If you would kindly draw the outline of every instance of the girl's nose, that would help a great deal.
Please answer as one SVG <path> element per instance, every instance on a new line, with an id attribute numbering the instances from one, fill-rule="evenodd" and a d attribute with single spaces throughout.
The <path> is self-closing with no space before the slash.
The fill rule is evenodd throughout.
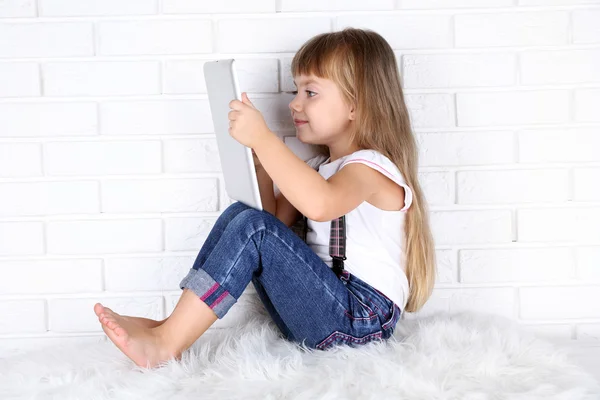
<path id="1" fill-rule="evenodd" d="M 289 107 L 291 111 L 300 112 L 301 110 L 301 106 L 299 101 L 295 98 L 289 103 Z"/>

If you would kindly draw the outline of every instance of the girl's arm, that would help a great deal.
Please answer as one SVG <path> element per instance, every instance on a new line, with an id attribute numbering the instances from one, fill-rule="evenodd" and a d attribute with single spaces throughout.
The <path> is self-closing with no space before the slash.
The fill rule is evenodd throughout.
<path id="1" fill-rule="evenodd" d="M 261 165 L 256 166 L 256 171 L 258 182 L 261 200 L 263 207 L 263 209 L 276 216 L 277 207 L 276 200 L 274 194 L 273 181 L 266 171 Z"/>
<path id="2" fill-rule="evenodd" d="M 327 180 L 293 153 L 272 131 L 256 144 L 254 150 L 265 170 L 289 202 L 301 213 L 310 219 L 316 221 L 329 221 L 349 212 L 371 197 L 377 191 L 385 177 L 370 167 L 360 164 L 351 164 L 343 168 Z"/>
<path id="3" fill-rule="evenodd" d="M 257 143 L 254 150 L 260 161 L 263 168 L 285 197 L 300 213 L 313 220 L 317 220 L 324 200 L 322 194 L 327 186 L 327 181 L 316 171 L 295 155 L 272 131 L 271 134 L 265 135 L 264 139 Z"/>

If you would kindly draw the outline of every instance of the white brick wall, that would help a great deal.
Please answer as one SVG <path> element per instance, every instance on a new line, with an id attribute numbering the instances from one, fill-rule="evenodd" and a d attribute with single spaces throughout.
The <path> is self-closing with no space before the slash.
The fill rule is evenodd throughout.
<path id="1" fill-rule="evenodd" d="M 420 155 L 419 175 L 430 207 L 438 259 L 438 275 L 434 295 L 419 314 L 470 309 L 504 315 L 548 336 L 590 341 L 600 341 L 600 111 L 600 0 L 388 0 L 364 1 L 230 0 L 209 2 L 188 0 L 5 0 L 0 2 L 0 351 L 19 351 L 65 341 L 94 342 L 105 337 L 91 308 L 98 300 L 124 313 L 163 319 L 174 308 L 180 293 L 177 284 L 191 266 L 216 219 L 230 201 L 225 192 L 202 71 L 204 62 L 218 58 L 237 58 L 242 88 L 263 112 L 269 124 L 300 157 L 307 159 L 313 151 L 296 140 L 288 109 L 292 89 L 289 62 L 302 42 L 319 33 L 351 26 L 374 29 L 384 35 L 396 52 Z M 258 308 L 251 285 L 228 317 L 217 322 L 213 329 L 226 327 Z"/>

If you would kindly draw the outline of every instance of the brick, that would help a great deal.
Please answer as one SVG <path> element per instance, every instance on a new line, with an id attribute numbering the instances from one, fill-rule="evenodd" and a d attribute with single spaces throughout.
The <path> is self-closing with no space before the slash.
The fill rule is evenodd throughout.
<path id="1" fill-rule="evenodd" d="M 567 169 L 539 169 L 537 170 L 514 170 L 492 171 L 458 171 L 457 176 L 457 199 L 459 204 L 485 204 L 545 202 L 555 203 L 569 201 L 569 174 Z"/>
<path id="2" fill-rule="evenodd" d="M 452 250 L 436 250 L 436 280 L 435 278 L 436 283 L 454 283 L 457 281 L 456 276 L 457 276 L 456 269 L 457 271 L 456 262 L 456 253 Z"/>
<path id="3" fill-rule="evenodd" d="M 469 288 L 447 289 L 438 288 L 433 291 L 432 295 L 424 306 L 419 312 L 419 318 L 430 316 L 440 313 L 456 313 L 464 311 L 479 313 L 488 316 L 494 315 L 511 319 L 514 318 L 514 311 L 516 306 L 515 295 L 515 288 Z"/>
<path id="4" fill-rule="evenodd" d="M 579 83 L 600 82 L 600 49 L 584 49 L 585 50 L 549 51 L 525 52 L 521 55 L 521 83 L 526 84 L 545 84 L 552 85 L 556 84 Z"/>
<path id="5" fill-rule="evenodd" d="M 581 89 L 579 90 L 575 90 L 574 100 L 575 120 L 579 122 L 600 122 L 600 114 L 598 111 L 597 105 L 600 100 L 600 89 Z"/>
<path id="6" fill-rule="evenodd" d="M 518 0 L 518 5 L 538 5 L 542 6 L 559 5 L 565 5 L 570 6 L 568 5 L 589 4 L 600 4 L 600 0 Z"/>
<path id="7" fill-rule="evenodd" d="M 138 61 L 136 62 L 72 62 L 48 63 L 43 66 L 44 84 L 44 92 L 46 96 L 98 96 L 121 95 L 145 95 L 160 94 L 160 63 L 152 61 Z"/>
<path id="8" fill-rule="evenodd" d="M 296 18 L 279 17 L 277 18 L 262 18 L 240 19 L 224 18 L 219 20 L 217 24 L 217 51 L 221 53 L 251 53 L 274 52 L 296 52 L 304 42 L 316 35 L 330 30 L 330 19 L 326 17 Z M 253 32 L 249 36 L 248 32 Z"/>
<path id="9" fill-rule="evenodd" d="M 415 128 L 446 127 L 451 127 L 455 125 L 455 108 L 453 96 L 450 94 L 413 94 L 409 95 L 405 95 L 406 104 L 410 115 L 411 125 Z"/>
<path id="10" fill-rule="evenodd" d="M 97 317 L 93 309 L 94 305 L 99 302 L 103 305 L 110 308 L 115 312 L 126 315 L 133 315 L 158 320 L 163 318 L 162 296 L 141 296 L 138 294 L 134 297 L 112 297 L 98 298 L 98 296 L 91 298 L 58 298 L 49 300 L 49 329 L 53 332 L 89 332 L 102 331 L 102 326 Z"/>
<path id="11" fill-rule="evenodd" d="M 0 301 L 0 334 L 35 333 L 46 333 L 45 312 L 45 304 L 44 300 L 31 299 L 33 300 L 14 300 Z"/>
<path id="12" fill-rule="evenodd" d="M 337 17 L 336 22 L 336 30 L 340 30 L 346 27 L 353 27 L 373 30 L 377 32 L 385 38 L 393 49 L 412 49 L 443 48 L 452 47 L 452 34 L 451 19 L 450 15 L 387 15 L 383 14 L 379 15 L 345 15 Z"/>
<path id="13" fill-rule="evenodd" d="M 213 133 L 214 129 L 208 99 L 202 100 L 175 100 L 153 101 L 118 101 L 101 103 L 100 108 L 101 133 L 108 135 L 191 134 L 202 133 Z"/>
<path id="14" fill-rule="evenodd" d="M 38 260 L 0 261 L 0 271 L 10 271 L 10 273 L 4 273 L 0 282 L 0 292 L 4 295 L 12 295 L 29 294 L 36 295 L 50 293 L 75 293 L 98 292 L 102 291 L 102 261 L 98 259 L 46 259 Z"/>
<path id="15" fill-rule="evenodd" d="M 40 79 L 39 68 L 36 63 L 24 62 L 17 62 L 15 63 L 0 63 L 0 97 L 29 97 L 40 96 L 41 92 L 40 87 Z"/>
<path id="16" fill-rule="evenodd" d="M 0 190 L 3 194 L 0 198 L 0 216 L 7 217 L 65 214 L 94 213 L 99 212 L 99 186 L 97 182 L 81 182 L 70 181 L 66 182 L 44 182 L 0 183 Z"/>
<path id="17" fill-rule="evenodd" d="M 103 141 L 101 142 L 52 142 L 44 144 L 44 168 L 47 175 L 103 175 L 126 174 L 153 174 L 161 172 L 161 143 L 157 141 Z"/>
<path id="18" fill-rule="evenodd" d="M 362 10 L 366 11 L 373 10 L 392 10 L 394 7 L 394 0 L 376 0 L 367 2 L 360 0 L 285 0 L 281 0 L 281 12 L 306 12 L 329 11 L 358 11 Z"/>
<path id="19" fill-rule="evenodd" d="M 276 0 L 255 0 L 251 1 L 241 0 L 224 0 L 211 2 L 209 1 L 183 0 L 163 0 L 163 12 L 169 14 L 184 14 L 201 13 L 205 14 L 220 13 L 272 13 L 276 12 Z"/>
<path id="20" fill-rule="evenodd" d="M 208 53 L 212 51 L 212 24 L 210 20 L 195 19 L 197 20 L 157 20 L 135 21 L 114 21 L 98 23 L 97 32 L 99 39 L 98 54 L 103 55 L 189 54 L 196 53 Z"/>
<path id="21" fill-rule="evenodd" d="M 576 266 L 577 264 L 576 272 L 577 278 L 585 282 L 600 281 L 600 268 L 597 267 L 600 265 L 600 246 L 589 246 L 585 247 L 579 247 L 575 249 L 576 259 Z"/>
<path id="22" fill-rule="evenodd" d="M 0 178 L 25 177 L 38 176 L 42 174 L 41 151 L 41 145 L 34 143 L 0 143 Z"/>
<path id="23" fill-rule="evenodd" d="M 150 179 L 136 180 L 130 179 L 104 180 L 102 184 L 102 212 L 119 213 L 128 212 L 132 213 L 147 212 L 218 212 L 218 183 L 216 179 L 208 179 Z"/>
<path id="24" fill-rule="evenodd" d="M 509 131 L 481 131 L 479 132 L 451 132 L 417 133 L 416 137 L 419 145 L 419 161 L 421 166 L 453 166 L 506 164 L 514 162 L 515 156 L 514 135 Z"/>
<path id="25" fill-rule="evenodd" d="M 133 15 L 156 14 L 158 10 L 158 0 L 130 0 L 126 1 L 114 0 L 39 0 L 40 4 L 40 15 L 47 17 L 97 16 L 126 15 Z"/>
<path id="26" fill-rule="evenodd" d="M 455 195 L 454 190 L 454 180 L 450 172 L 428 172 L 419 174 L 419 182 L 422 186 L 426 199 L 429 204 L 454 204 L 454 199 Z"/>
<path id="27" fill-rule="evenodd" d="M 512 220 L 510 210 L 471 210 L 469 211 L 433 211 L 431 214 L 431 225 L 436 245 L 474 244 L 477 243 L 509 243 L 512 239 Z"/>
<path id="28" fill-rule="evenodd" d="M 403 66 L 403 88 L 429 88 L 503 86 L 513 85 L 516 80 L 516 55 L 512 54 L 492 53 L 470 54 L 406 55 L 402 56 Z"/>
<path id="29" fill-rule="evenodd" d="M 600 146 L 600 135 L 597 128 L 572 128 L 568 129 L 528 130 L 518 132 L 519 148 L 519 162 L 524 163 L 567 162 L 573 162 L 600 161 L 600 154 L 597 150 Z"/>
<path id="30" fill-rule="evenodd" d="M 519 288 L 519 295 L 520 317 L 524 319 L 558 319 L 597 318 L 600 316 L 600 308 L 597 306 L 600 301 L 600 286 L 590 286 L 537 287 L 523 287 Z"/>
<path id="31" fill-rule="evenodd" d="M 92 24 L 81 22 L 41 23 L 21 23 L 17 24 L 5 23 L 0 24 L 0 58 L 41 57 L 94 56 Z"/>
<path id="32" fill-rule="evenodd" d="M 68 221 L 51 221 L 47 223 L 47 238 L 48 254 L 90 254 L 142 252 L 151 252 L 162 251 L 162 228 L 160 219 L 124 219 L 120 220 L 90 220 Z"/>
<path id="33" fill-rule="evenodd" d="M 165 218 L 165 226 L 166 250 L 171 251 L 199 251 L 205 241 L 210 233 L 216 221 L 216 218 L 195 218 L 187 217 L 185 218 Z"/>
<path id="34" fill-rule="evenodd" d="M 535 11 L 533 12 L 513 12 L 482 14 L 461 14 L 455 16 L 455 39 L 457 47 L 479 47 L 560 45 L 567 44 L 568 36 L 569 14 L 565 11 Z"/>
<path id="35" fill-rule="evenodd" d="M 600 168 L 576 168 L 574 171 L 574 200 L 579 201 L 596 201 L 600 200 L 600 188 L 597 183 L 600 182 Z"/>
<path id="36" fill-rule="evenodd" d="M 544 282 L 561 281 L 572 278 L 574 269 L 572 254 L 569 248 L 564 247 L 560 248 L 520 248 L 459 250 L 460 283 L 482 283 L 511 282 L 515 283 L 522 282 Z"/>
<path id="37" fill-rule="evenodd" d="M 50 136 L 93 135 L 97 134 L 97 112 L 95 103 L 0 103 L 0 137 L 41 137 Z"/>
<path id="38" fill-rule="evenodd" d="M 174 139 L 164 141 L 164 158 L 165 172 L 172 173 L 203 172 L 221 172 L 221 162 L 216 139 Z"/>
<path id="39" fill-rule="evenodd" d="M 569 121 L 569 93 L 565 90 L 541 90 L 537 91 L 500 92 L 478 93 L 457 93 L 457 117 L 459 126 L 504 125 L 545 123 L 563 123 Z"/>
<path id="40" fill-rule="evenodd" d="M 196 93 L 206 93 L 207 91 L 203 70 L 206 60 L 169 60 L 165 62 L 164 77 L 164 92 L 173 94 Z M 240 59 L 236 58 L 235 65 L 241 92 L 268 92 L 277 93 L 279 89 L 277 77 L 278 71 L 278 66 L 277 59 Z"/>
<path id="41" fill-rule="evenodd" d="M 18 18 L 35 17 L 37 12 L 36 8 L 36 4 L 35 0 L 9 0 L 0 2 L 0 18 Z"/>
<path id="42" fill-rule="evenodd" d="M 596 242 L 600 235 L 600 208 L 588 207 L 580 208 L 531 209 L 518 210 L 517 214 L 518 234 L 518 240 L 521 242 L 574 242 L 583 243 L 591 240 Z"/>
<path id="43" fill-rule="evenodd" d="M 398 4 L 398 8 L 407 9 L 432 9 L 455 8 L 478 8 L 495 7 L 512 6 L 515 0 L 435 0 L 402 0 L 396 4 Z"/>
<path id="44" fill-rule="evenodd" d="M 596 43 L 600 42 L 600 26 L 597 21 L 600 20 L 600 10 L 596 9 L 582 9 L 580 10 L 574 10 L 572 14 L 573 26 L 573 42 L 576 44 L 581 44 Z"/>
<path id="45" fill-rule="evenodd" d="M 0 222 L 0 256 L 38 255 L 44 253 L 44 236 L 43 225 L 41 222 L 30 221 L 26 222 Z"/>
<path id="46" fill-rule="evenodd" d="M 105 262 L 106 290 L 111 292 L 124 291 L 148 291 L 179 290 L 179 283 L 187 273 L 190 267 L 194 263 L 195 257 L 191 256 L 166 256 L 164 257 L 144 257 L 108 258 Z"/>

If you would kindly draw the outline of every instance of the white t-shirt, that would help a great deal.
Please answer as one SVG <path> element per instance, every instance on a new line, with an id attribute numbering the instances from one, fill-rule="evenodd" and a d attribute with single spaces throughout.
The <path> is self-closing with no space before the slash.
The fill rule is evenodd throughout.
<path id="1" fill-rule="evenodd" d="M 319 155 L 306 161 L 307 165 L 318 171 L 323 178 L 328 179 L 346 165 L 353 163 L 362 163 L 380 172 L 404 188 L 405 194 L 405 205 L 401 210 L 395 211 L 382 210 L 365 201 L 346 215 L 346 258 L 344 268 L 387 296 L 403 310 L 408 300 L 409 286 L 406 274 L 404 243 L 404 228 L 405 212 L 412 204 L 412 191 L 406 183 L 401 172 L 391 160 L 379 152 L 367 149 L 358 151 L 331 162 L 327 156 Z M 307 219 L 308 229 L 306 242 L 317 255 L 332 268 L 332 260 L 329 252 L 330 222 L 319 222 Z"/>

